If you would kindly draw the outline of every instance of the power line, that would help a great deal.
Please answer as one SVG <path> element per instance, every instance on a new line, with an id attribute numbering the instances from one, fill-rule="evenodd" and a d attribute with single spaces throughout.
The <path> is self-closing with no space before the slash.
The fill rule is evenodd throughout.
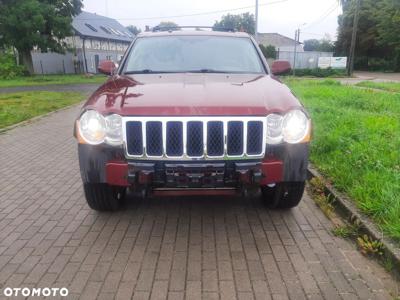
<path id="1" fill-rule="evenodd" d="M 324 34 L 316 33 L 306 32 L 302 31 L 303 34 L 313 35 L 318 36 L 322 36 L 322 37 L 326 35 Z"/>
<path id="2" fill-rule="evenodd" d="M 247 6 L 229 9 L 212 11 L 199 13 L 196 13 L 181 15 L 155 17 L 133 18 L 114 18 L 121 21 L 132 21 L 147 20 L 162 19 L 177 18 L 188 17 L 204 15 L 208 15 L 226 12 L 236 11 L 239 10 L 253 8 L 256 6 L 254 5 L 249 5 L 251 6 Z M 259 6 L 264 6 L 277 4 L 289 1 L 290 0 L 278 0 L 273 2 L 263 3 L 259 4 Z M 80 20 L 91 20 L 95 18 L 93 18 L 83 18 Z"/>
<path id="3" fill-rule="evenodd" d="M 308 28 L 320 23 L 321 22 L 325 20 L 339 5 L 338 1 L 336 0 L 335 0 L 333 4 L 318 18 L 312 22 L 310 23 L 305 27 L 303 28 Z"/>

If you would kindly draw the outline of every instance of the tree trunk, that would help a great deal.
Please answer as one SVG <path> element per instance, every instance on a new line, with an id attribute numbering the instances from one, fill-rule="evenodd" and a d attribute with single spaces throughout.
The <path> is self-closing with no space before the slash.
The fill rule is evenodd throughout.
<path id="1" fill-rule="evenodd" d="M 31 52 L 30 50 L 19 50 L 20 61 L 25 67 L 30 75 L 33 75 L 34 73 L 33 63 L 32 59 Z"/>

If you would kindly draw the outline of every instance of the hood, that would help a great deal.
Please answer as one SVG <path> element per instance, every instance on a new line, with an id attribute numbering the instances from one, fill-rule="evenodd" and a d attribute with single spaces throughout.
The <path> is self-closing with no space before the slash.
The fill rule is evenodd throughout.
<path id="1" fill-rule="evenodd" d="M 277 80 L 272 78 L 268 75 L 250 74 L 211 74 L 181 73 L 179 74 L 148 74 L 129 76 L 116 76 L 111 78 L 94 93 L 85 104 L 84 109 L 95 109 L 103 114 L 116 113 L 121 115 L 160 116 L 178 115 L 182 116 L 223 115 L 255 115 L 262 116 L 272 112 L 283 112 L 295 108 L 301 107 L 300 103 L 286 86 Z"/>

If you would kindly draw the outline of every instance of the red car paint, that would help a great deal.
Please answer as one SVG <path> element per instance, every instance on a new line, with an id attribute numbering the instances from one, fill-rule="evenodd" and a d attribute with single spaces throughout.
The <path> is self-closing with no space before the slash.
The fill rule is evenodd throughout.
<path id="1" fill-rule="evenodd" d="M 272 112 L 282 112 L 301 107 L 300 103 L 287 87 L 267 74 L 263 75 L 239 74 L 206 74 L 184 73 L 182 74 L 152 74 L 125 76 L 115 76 L 111 78 L 92 95 L 83 107 L 87 109 L 94 109 L 101 113 L 106 114 L 116 113 L 125 116 L 131 115 L 144 116 L 183 116 L 222 115 L 265 116 Z"/>

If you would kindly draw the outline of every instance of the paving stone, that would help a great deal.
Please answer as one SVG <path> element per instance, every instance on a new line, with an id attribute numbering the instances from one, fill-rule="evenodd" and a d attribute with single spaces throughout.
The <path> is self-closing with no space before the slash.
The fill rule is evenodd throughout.
<path id="1" fill-rule="evenodd" d="M 0 283 L 4 285 L 36 287 L 65 285 L 69 287 L 71 299 L 277 299 L 390 299 L 399 288 L 382 267 L 362 256 L 351 242 L 333 236 L 330 231 L 333 225 L 306 194 L 298 207 L 288 211 L 268 211 L 258 199 L 247 200 L 239 198 L 226 199 L 162 198 L 138 200 L 128 193 L 126 204 L 122 210 L 112 213 L 98 213 L 87 207 L 82 188 L 75 142 L 71 134 L 74 119 L 80 110 L 76 107 L 59 112 L 25 126 L 16 128 L 0 135 L 0 270 Z"/>

